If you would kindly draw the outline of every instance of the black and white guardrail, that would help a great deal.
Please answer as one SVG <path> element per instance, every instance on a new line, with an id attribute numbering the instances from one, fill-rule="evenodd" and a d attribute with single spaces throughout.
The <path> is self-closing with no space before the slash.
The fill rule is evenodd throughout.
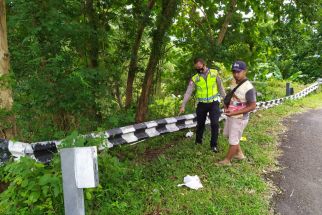
<path id="1" fill-rule="evenodd" d="M 196 126 L 196 114 L 182 115 L 184 116 L 173 117 L 152 121 L 137 124 L 113 129 L 97 134 L 92 134 L 86 135 L 86 137 L 93 138 L 97 137 L 102 138 L 104 142 L 99 149 L 110 148 L 114 146 L 128 143 L 132 143 L 152 137 L 181 130 L 182 129 L 191 128 Z M 61 141 L 48 141 L 32 143 L 31 144 L 3 139 L 0 139 L 0 165 L 13 157 L 18 160 L 22 156 L 29 156 L 41 162 L 48 163 L 52 158 L 54 153 L 58 152 L 58 147 L 61 143 Z M 305 96 L 319 88 L 319 84 L 322 84 L 322 79 L 318 79 L 318 81 L 296 94 L 286 97 L 263 102 L 257 102 L 257 106 L 256 110 L 263 109 L 267 109 L 281 104 L 286 100 L 292 100 L 301 98 Z M 224 119 L 225 115 L 221 115 L 220 121 Z M 209 123 L 208 119 L 205 123 Z"/>

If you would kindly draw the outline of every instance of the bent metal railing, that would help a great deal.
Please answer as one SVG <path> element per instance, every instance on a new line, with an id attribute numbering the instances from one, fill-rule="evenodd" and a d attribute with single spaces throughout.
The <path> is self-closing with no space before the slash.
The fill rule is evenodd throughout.
<path id="1" fill-rule="evenodd" d="M 184 115 L 140 123 L 123 127 L 111 129 L 104 132 L 85 135 L 88 138 L 95 138 L 97 137 L 102 138 L 103 142 L 99 149 L 100 150 L 123 144 L 134 143 L 146 139 L 164 134 L 178 131 L 183 129 L 195 127 L 196 125 L 196 114 L 187 114 L 189 115 Z M 58 147 L 63 141 L 48 141 L 31 143 L 27 143 L 2 139 L 0 139 L 0 164 L 4 163 L 12 157 L 18 159 L 22 156 L 29 156 L 41 162 L 46 163 L 50 162 L 54 153 L 58 152 Z M 319 85 L 322 84 L 322 79 L 317 79 L 319 80 L 298 93 L 293 95 L 264 102 L 257 102 L 257 107 L 255 111 L 262 109 L 267 109 L 281 104 L 285 101 L 298 99 L 304 97 L 319 88 Z M 226 116 L 222 114 L 219 120 L 223 120 Z M 208 119 L 205 123 L 209 123 Z"/>

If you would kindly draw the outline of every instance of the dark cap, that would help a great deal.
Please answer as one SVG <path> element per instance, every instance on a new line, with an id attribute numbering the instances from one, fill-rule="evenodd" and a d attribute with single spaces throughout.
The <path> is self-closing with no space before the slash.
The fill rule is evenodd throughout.
<path id="1" fill-rule="evenodd" d="M 246 63 L 242 61 L 237 61 L 233 63 L 232 66 L 232 71 L 241 72 L 239 71 L 246 70 Z"/>

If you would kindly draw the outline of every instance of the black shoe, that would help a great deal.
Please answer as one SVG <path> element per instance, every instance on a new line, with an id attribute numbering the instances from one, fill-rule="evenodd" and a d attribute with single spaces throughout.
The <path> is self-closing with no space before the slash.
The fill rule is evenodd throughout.
<path id="1" fill-rule="evenodd" d="M 195 141 L 195 144 L 198 145 L 200 144 L 201 146 L 202 142 Z"/>
<path id="2" fill-rule="evenodd" d="M 217 147 L 211 147 L 211 149 L 214 153 L 218 153 L 219 151 Z"/>

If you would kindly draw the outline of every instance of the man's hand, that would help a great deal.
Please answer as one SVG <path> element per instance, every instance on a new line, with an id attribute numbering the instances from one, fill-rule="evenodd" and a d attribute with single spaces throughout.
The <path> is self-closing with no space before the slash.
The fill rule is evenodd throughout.
<path id="1" fill-rule="evenodd" d="M 185 112 L 185 107 L 180 107 L 179 114 L 179 115 Z"/>
<path id="2" fill-rule="evenodd" d="M 225 105 L 224 107 L 224 114 L 227 116 L 232 116 L 233 114 L 234 113 L 229 110 L 228 109 Z"/>
<path id="3" fill-rule="evenodd" d="M 224 113 L 228 112 L 228 108 L 224 103 Z"/>
<path id="4" fill-rule="evenodd" d="M 227 110 L 226 112 L 225 110 L 225 115 L 227 116 L 231 116 L 235 115 L 235 113 Z"/>

